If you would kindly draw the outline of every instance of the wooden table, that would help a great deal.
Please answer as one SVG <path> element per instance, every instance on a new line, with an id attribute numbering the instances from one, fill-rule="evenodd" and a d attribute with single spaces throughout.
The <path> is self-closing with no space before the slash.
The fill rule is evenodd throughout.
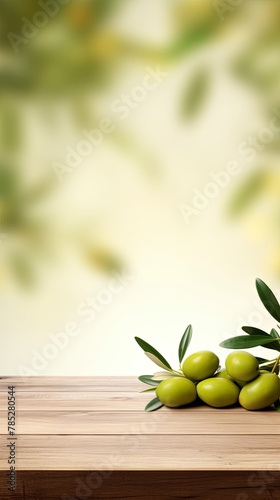
<path id="1" fill-rule="evenodd" d="M 195 406 L 174 410 L 166 408 L 150 413 L 144 412 L 145 404 L 153 397 L 153 393 L 138 393 L 145 387 L 134 377 L 0 377 L 0 499 L 49 500 L 81 500 L 86 498 L 119 500 L 124 499 L 174 500 L 183 498 L 213 500 L 225 499 L 244 500 L 256 499 L 269 500 L 280 498 L 280 414 L 272 410 L 249 412 L 240 408 L 218 410 L 204 406 Z M 16 494 L 8 491 L 8 467 L 9 442 L 7 430 L 7 392 L 10 385 L 15 386 L 16 404 L 16 457 L 17 485 Z"/>

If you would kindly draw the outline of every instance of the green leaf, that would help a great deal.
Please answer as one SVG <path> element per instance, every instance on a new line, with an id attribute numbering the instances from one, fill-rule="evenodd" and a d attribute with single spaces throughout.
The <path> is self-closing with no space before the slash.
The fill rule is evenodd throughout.
<path id="1" fill-rule="evenodd" d="M 157 390 L 156 389 L 156 387 L 150 387 L 142 391 L 139 392 L 143 393 L 153 391 Z"/>
<path id="2" fill-rule="evenodd" d="M 156 381 L 162 381 L 170 378 L 176 376 L 180 376 L 170 371 L 160 371 L 162 372 L 157 372 L 153 375 L 152 379 Z M 183 374 L 182 375 L 183 377 Z"/>
<path id="3" fill-rule="evenodd" d="M 172 371 L 172 369 L 170 368 L 165 364 L 156 356 L 153 354 L 149 352 L 145 352 L 146 356 L 151 360 L 158 366 L 164 369 Z"/>
<path id="4" fill-rule="evenodd" d="M 272 317 L 278 321 L 280 321 L 280 305 L 277 299 L 271 290 L 262 280 L 258 278 L 256 281 L 256 286 L 258 294 L 264 306 L 271 315 Z"/>
<path id="5" fill-rule="evenodd" d="M 268 333 L 262 330 L 255 327 L 247 326 L 243 326 L 242 329 L 244 331 L 248 334 L 251 335 L 259 335 L 264 336 L 268 335 Z"/>
<path id="6" fill-rule="evenodd" d="M 192 331 L 193 333 L 192 325 L 189 325 L 185 331 L 182 337 L 179 345 L 178 352 L 179 362 L 181 363 L 186 353 L 188 347 L 191 341 L 192 337 Z"/>
<path id="7" fill-rule="evenodd" d="M 145 411 L 149 412 L 154 411 L 162 407 L 163 405 L 160 400 L 156 397 L 147 404 L 145 408 Z"/>
<path id="8" fill-rule="evenodd" d="M 266 348 L 265 344 L 271 343 L 271 337 L 255 335 L 248 336 L 244 335 L 243 336 L 239 336 L 230 338 L 220 343 L 220 346 L 223 347 L 232 349 L 236 349 L 251 348 L 264 345 Z"/>
<path id="9" fill-rule="evenodd" d="M 279 413 L 280 411 L 280 400 L 277 400 L 274 404 L 275 408 Z"/>
<path id="10" fill-rule="evenodd" d="M 273 328 L 270 332 L 270 335 L 275 338 L 279 338 L 279 335 L 276 329 Z"/>
<path id="11" fill-rule="evenodd" d="M 138 337 L 135 337 L 135 339 L 139 346 L 143 349 L 145 353 L 149 353 L 156 357 L 161 362 L 163 366 L 160 367 L 166 368 L 166 367 L 171 370 L 172 370 L 171 366 L 170 365 L 167 361 L 158 351 L 145 341 Z"/>
<path id="12" fill-rule="evenodd" d="M 241 328 L 247 333 L 252 336 L 253 335 L 264 336 L 268 338 L 272 336 L 262 330 L 257 328 L 248 326 L 245 326 Z M 266 345 L 265 347 L 269 349 L 276 350 L 280 351 L 280 346 L 278 342 L 272 341 L 272 342 Z"/>
<path id="13" fill-rule="evenodd" d="M 255 356 L 255 357 L 257 360 L 259 364 L 266 363 L 270 361 L 268 360 L 267 359 Z"/>
<path id="14" fill-rule="evenodd" d="M 156 386 L 159 385 L 160 382 L 153 379 L 153 375 L 143 375 L 138 377 L 138 380 L 144 383 L 152 386 Z"/>

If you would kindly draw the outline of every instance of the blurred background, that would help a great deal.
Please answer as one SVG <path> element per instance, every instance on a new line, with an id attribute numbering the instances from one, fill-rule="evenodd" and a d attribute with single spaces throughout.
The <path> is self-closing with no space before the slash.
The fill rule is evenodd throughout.
<path id="1" fill-rule="evenodd" d="M 254 285 L 255 277 L 262 277 L 278 294 L 280 271 L 280 176 L 278 163 L 280 150 L 280 5 L 274 1 L 247 0 L 232 8 L 226 1 L 200 0 L 118 0 L 1 0 L 1 53 L 0 84 L 1 88 L 0 241 L 0 288 L 1 316 L 0 375 L 126 375 L 152 372 L 153 366 L 134 342 L 135 334 L 150 342 L 175 364 L 177 344 L 186 326 L 192 322 L 195 334 L 190 350 L 213 349 L 223 360 L 229 352 L 217 346 L 223 339 L 241 333 L 240 326 L 247 324 L 264 328 L 274 326 L 258 301 Z M 225 174 L 229 162 L 236 162 L 235 174 Z"/>

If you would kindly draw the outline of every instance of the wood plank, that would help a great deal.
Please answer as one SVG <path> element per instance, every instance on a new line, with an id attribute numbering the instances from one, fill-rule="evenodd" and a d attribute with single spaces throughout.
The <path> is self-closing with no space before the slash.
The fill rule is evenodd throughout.
<path id="1" fill-rule="evenodd" d="M 81 391 L 84 392 L 90 391 L 97 392 L 103 392 L 107 391 L 112 392 L 131 392 L 144 390 L 146 386 L 138 380 L 137 376 L 133 377 L 50 377 L 41 376 L 37 377 L 8 377 L 2 376 L 0 379 L 0 392 L 7 392 L 7 387 L 15 384 L 17 392 L 28 392 L 32 391 L 45 392 L 68 392 L 66 391 L 77 392 Z"/>
<path id="2" fill-rule="evenodd" d="M 154 397 L 154 393 L 124 392 L 76 392 L 78 391 L 71 392 L 70 390 L 66 392 L 49 391 L 51 392 L 39 392 L 35 391 L 19 392 L 16 395 L 17 408 L 19 412 L 26 411 L 67 411 L 75 411 L 79 410 L 92 411 L 105 411 L 112 412 L 121 411 L 125 412 L 134 411 L 143 412 L 146 404 Z M 217 409 L 208 407 L 207 405 L 193 404 L 183 409 L 179 409 L 167 410 L 173 412 L 191 411 L 200 413 L 208 411 L 211 415 L 215 412 L 220 415 L 227 415 L 232 416 L 232 412 L 236 413 L 240 412 L 242 415 L 250 413 L 252 416 L 252 412 L 247 412 L 239 406 L 232 408 Z M 268 411 L 272 412 L 270 418 L 277 418 L 274 410 L 273 407 L 253 413 L 258 416 L 263 420 L 262 416 L 267 414 Z M 0 391 L 0 410 L 5 411 L 7 406 L 7 394 Z"/>
<path id="3" fill-rule="evenodd" d="M 143 394 L 136 392 L 71 392 L 34 392 L 30 391 L 28 392 L 17 392 L 16 398 L 18 410 L 23 411 L 30 410 L 58 411 L 62 410 L 73 411 L 81 410 L 102 411 L 131 411 L 143 411 L 147 403 L 154 395 L 150 393 Z M 7 397 L 5 393 L 0 393 L 0 410 L 7 406 Z"/>
<path id="4" fill-rule="evenodd" d="M 6 478 L 0 474 L 0 500 L 73 500 L 89 498 L 99 500 L 177 500 L 250 500 L 258 498 L 262 500 L 275 500 L 280 498 L 280 472 L 264 470 L 266 471 L 211 471 L 207 472 L 189 471 L 138 471 L 134 472 L 112 471 L 19 471 L 17 481 L 17 492 L 12 495 L 7 495 Z"/>
<path id="5" fill-rule="evenodd" d="M 133 412 L 120 412 L 110 411 L 104 412 L 96 411 L 76 410 L 71 412 L 62 410 L 52 411 L 39 410 L 35 411 L 20 411 L 17 420 L 16 428 L 18 434 L 47 435 L 57 434 L 64 435 L 73 434 L 78 435 L 103 434 L 111 435 L 128 434 L 141 434 L 154 435 L 158 434 L 173 435 L 190 435 L 194 434 L 205 435 L 210 434 L 220 436 L 231 434 L 246 435 L 256 435 L 260 432 L 264 435 L 280 435 L 280 424 L 279 415 L 276 411 L 266 412 L 249 412 L 236 408 L 226 411 L 212 411 L 206 407 L 208 412 L 200 411 L 200 408 L 175 410 L 164 408 L 157 412 L 149 413 L 143 411 Z M 5 428 L 7 420 L 7 412 L 0 411 L 0 430 Z"/>
<path id="6" fill-rule="evenodd" d="M 17 445 L 17 470 L 167 470 L 194 470 L 198 471 L 237 470 L 266 470 L 279 471 L 279 449 L 277 439 L 272 435 L 248 435 L 245 440 L 243 435 L 223 435 L 221 439 L 213 435 L 142 435 L 111 436 L 106 435 L 94 436 L 58 435 L 18 436 Z M 0 470 L 6 470 L 7 464 L 7 453 L 6 442 L 1 440 L 0 449 Z"/>

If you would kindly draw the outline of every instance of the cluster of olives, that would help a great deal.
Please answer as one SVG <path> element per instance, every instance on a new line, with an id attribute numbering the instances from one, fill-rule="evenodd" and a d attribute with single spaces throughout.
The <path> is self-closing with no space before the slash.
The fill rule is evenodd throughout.
<path id="1" fill-rule="evenodd" d="M 212 351 L 199 351 L 186 358 L 182 366 L 183 376 L 175 376 L 161 381 L 156 390 L 156 394 L 161 403 L 169 407 L 178 407 L 189 404 L 195 401 L 197 397 L 209 406 L 220 408 L 233 405 L 239 401 L 240 405 L 248 410 L 259 410 L 269 406 L 280 398 L 280 379 L 276 374 L 265 370 L 259 370 L 258 360 L 251 354 L 245 351 L 237 351 L 230 353 L 226 359 L 225 369 L 217 372 L 219 365 L 219 358 Z"/>

